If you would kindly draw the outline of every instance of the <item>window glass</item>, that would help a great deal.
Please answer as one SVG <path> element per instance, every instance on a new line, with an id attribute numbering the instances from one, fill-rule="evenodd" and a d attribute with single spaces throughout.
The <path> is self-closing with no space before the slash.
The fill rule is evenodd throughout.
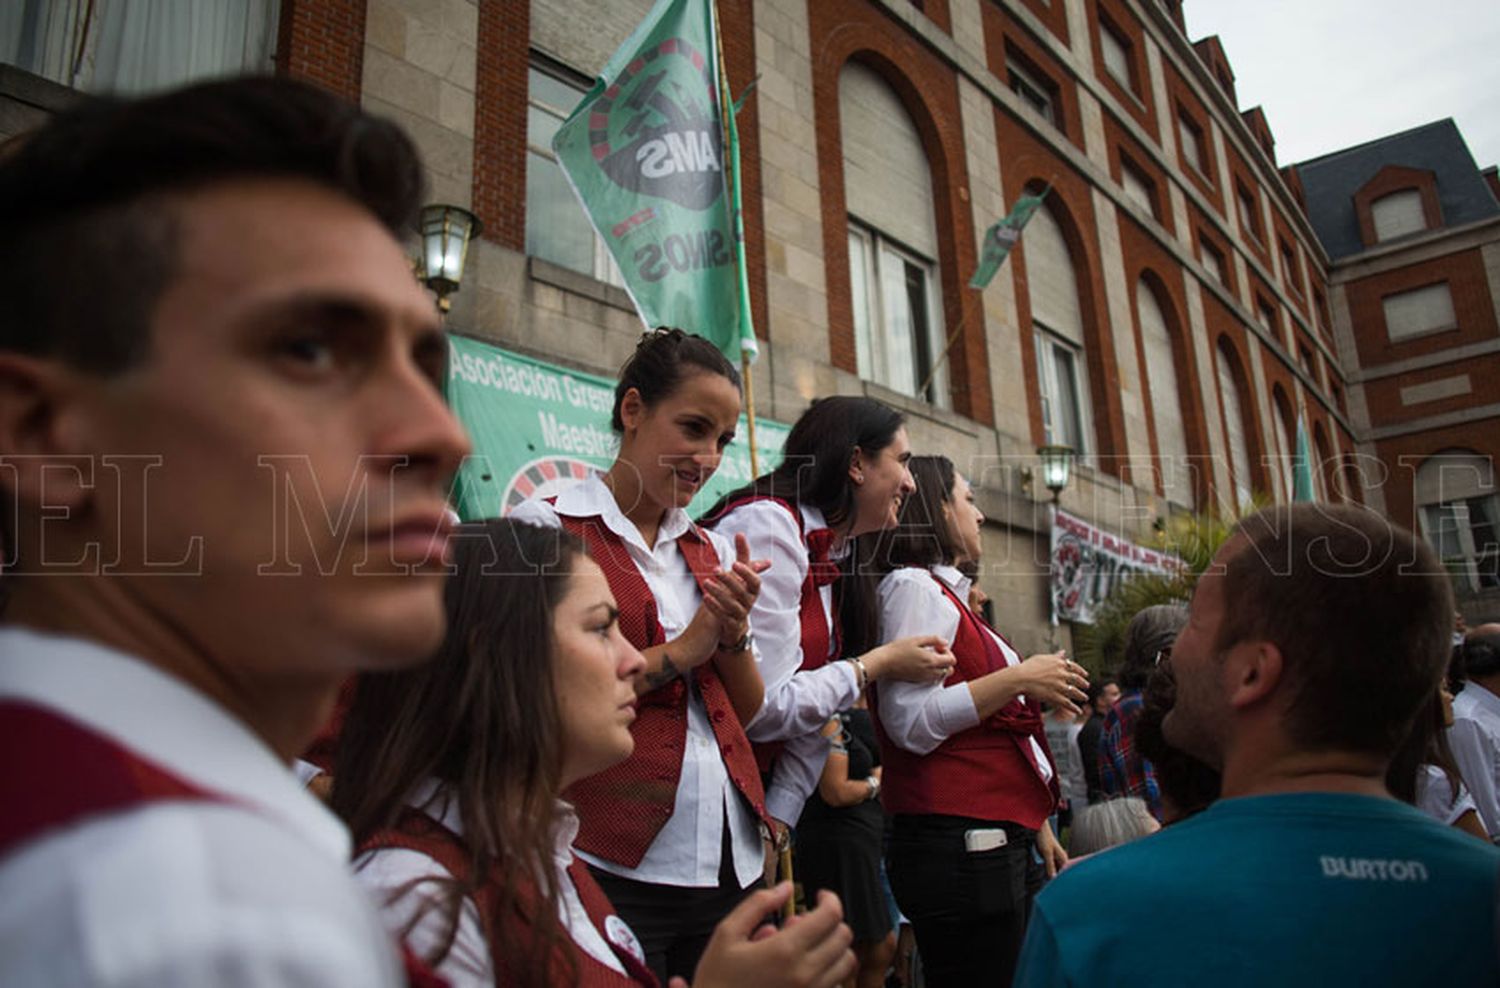
<path id="1" fill-rule="evenodd" d="M 1129 45 L 1113 28 L 1106 23 L 1100 22 L 1100 35 L 1102 54 L 1106 69 L 1118 82 L 1128 90 L 1134 90 L 1131 72 Z"/>
<path id="2" fill-rule="evenodd" d="M 1427 226 L 1420 192 L 1415 189 L 1405 189 L 1379 198 L 1371 204 L 1371 212 L 1377 241 L 1384 241 L 1424 230 Z"/>
<path id="3" fill-rule="evenodd" d="M 624 284 L 614 260 L 595 231 L 550 148 L 552 138 L 584 94 L 584 90 L 534 66 L 530 69 L 527 126 L 528 149 L 526 179 L 526 254 L 615 285 Z"/>
<path id="4" fill-rule="evenodd" d="M 1427 333 L 1458 327 L 1449 285 L 1444 282 L 1386 296 L 1382 300 L 1388 338 L 1392 343 Z"/>
<path id="5" fill-rule="evenodd" d="M 100 4 L 94 0 L 3 0 L 0 4 L 0 60 L 67 86 L 89 92 L 144 93 L 216 76 L 272 72 L 279 21 L 279 0 L 135 0 Z"/>

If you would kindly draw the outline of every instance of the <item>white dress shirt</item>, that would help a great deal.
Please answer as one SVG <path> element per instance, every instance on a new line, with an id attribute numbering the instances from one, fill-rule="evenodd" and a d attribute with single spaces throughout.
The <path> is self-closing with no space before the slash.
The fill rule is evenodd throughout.
<path id="1" fill-rule="evenodd" d="M 915 683 L 884 680 L 877 684 L 880 722 L 892 742 L 918 755 L 928 755 L 950 736 L 978 725 L 980 718 L 967 682 L 945 685 L 940 682 Z M 883 578 L 878 589 L 881 619 L 881 639 L 887 641 L 918 635 L 936 635 L 953 643 L 959 628 L 961 613 L 933 579 L 942 581 L 960 601 L 967 601 L 971 581 L 953 566 L 935 565 L 929 570 L 911 567 L 894 570 Z M 1035 737 L 1028 737 L 1043 782 L 1050 781 L 1055 770 Z M 987 626 L 983 632 L 993 640 L 1008 666 L 1019 665 L 1023 659 Z"/>
<path id="2" fill-rule="evenodd" d="M 830 661 L 819 669 L 800 671 L 803 660 L 800 611 L 802 590 L 809 568 L 807 550 L 796 521 L 780 502 L 759 499 L 735 507 L 714 524 L 717 532 L 729 537 L 744 533 L 754 559 L 768 559 L 772 566 L 762 574 L 762 590 L 750 615 L 766 694 L 761 708 L 746 730 L 753 742 L 783 741 L 787 743 L 775 766 L 765 802 L 771 817 L 795 825 L 808 796 L 816 789 L 828 752 L 828 741 L 818 733 L 832 715 L 853 706 L 858 696 L 858 676 L 850 662 Z M 827 527 L 823 514 L 814 507 L 798 504 L 804 533 Z M 832 643 L 832 585 L 817 588 Z"/>
<path id="3" fill-rule="evenodd" d="M 758 823 L 730 778 L 697 688 L 689 689 L 687 737 L 673 812 L 635 869 L 579 851 L 581 857 L 602 870 L 641 882 L 700 888 L 717 887 L 726 814 L 730 831 L 736 877 L 744 888 L 763 872 L 763 855 Z M 699 586 L 675 541 L 692 525 L 687 513 L 679 509 L 670 509 L 660 524 L 655 546 L 647 546 L 638 529 L 623 513 L 598 474 L 560 491 L 554 506 L 540 499 L 523 502 L 509 514 L 512 520 L 560 528 L 560 514 L 576 517 L 599 516 L 606 527 L 620 537 L 657 603 L 657 616 L 668 641 L 683 634 L 702 601 Z M 735 562 L 733 545 L 721 536 L 705 530 L 726 569 Z"/>
<path id="4" fill-rule="evenodd" d="M 236 718 L 186 684 L 132 657 L 83 640 L 8 628 L 0 631 L 0 698 L 45 707 L 93 730 L 193 785 L 225 796 L 229 802 L 171 801 L 96 816 L 31 841 L 0 861 L 0 985 L 21 986 L 358 986 L 404 985 L 398 954 L 372 903 L 348 873 L 349 837 L 343 825 L 303 788 L 286 765 Z"/>
<path id="5" fill-rule="evenodd" d="M 441 882 L 453 877 L 442 865 L 424 853 L 406 848 L 382 848 L 362 854 L 355 863 L 356 878 L 375 892 L 375 898 L 383 907 L 386 925 L 393 935 L 403 936 L 419 957 L 430 957 L 446 940 L 446 921 L 436 904 L 440 899 Z M 578 818 L 569 804 L 559 801 L 551 864 L 557 873 L 559 921 L 575 944 L 595 960 L 623 974 L 623 964 L 589 917 L 568 870 L 575 856 L 571 845 L 578 832 Z M 436 971 L 448 980 L 452 988 L 491 988 L 495 983 L 493 960 L 481 919 L 472 898 L 464 896 L 452 944 Z M 429 781 L 412 800 L 413 805 L 452 832 L 462 837 L 463 827 L 458 801 L 443 787 Z M 607 924 L 617 931 L 625 922 Z"/>
<path id="6" fill-rule="evenodd" d="M 1447 730 L 1450 747 L 1464 781 L 1473 797 L 1480 819 L 1492 840 L 1500 836 L 1500 698 L 1477 682 L 1469 681 L 1453 700 L 1454 725 Z"/>

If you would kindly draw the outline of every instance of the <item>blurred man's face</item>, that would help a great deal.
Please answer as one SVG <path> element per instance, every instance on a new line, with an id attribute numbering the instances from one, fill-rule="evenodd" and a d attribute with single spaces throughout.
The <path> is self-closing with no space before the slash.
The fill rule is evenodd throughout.
<path id="1" fill-rule="evenodd" d="M 1095 701 L 1095 709 L 1100 714 L 1107 714 L 1110 708 L 1120 699 L 1121 691 L 1117 684 L 1110 683 L 1102 687 Z"/>
<path id="2" fill-rule="evenodd" d="M 224 676 L 253 688 L 258 677 L 328 679 L 361 668 L 404 665 L 433 651 L 444 631 L 441 601 L 446 485 L 468 442 L 439 395 L 447 350 L 431 302 L 417 285 L 400 245 L 361 206 L 306 181 L 260 179 L 221 183 L 169 199 L 178 234 L 176 272 L 153 312 L 150 354 L 139 366 L 91 385 L 80 404 L 91 454 L 158 458 L 144 485 L 98 486 L 97 527 L 107 560 L 113 548 L 123 565 L 117 575 L 140 611 L 221 664 Z M 126 575 L 186 558 L 197 575 Z"/>
<path id="3" fill-rule="evenodd" d="M 1225 613 L 1223 570 L 1231 558 L 1245 547 L 1245 539 L 1237 535 L 1225 543 L 1197 584 L 1189 609 L 1189 621 L 1173 642 L 1171 664 L 1176 683 L 1176 700 L 1163 722 L 1163 733 L 1168 742 L 1216 768 L 1222 768 L 1224 734 L 1230 711 L 1217 644 Z"/>

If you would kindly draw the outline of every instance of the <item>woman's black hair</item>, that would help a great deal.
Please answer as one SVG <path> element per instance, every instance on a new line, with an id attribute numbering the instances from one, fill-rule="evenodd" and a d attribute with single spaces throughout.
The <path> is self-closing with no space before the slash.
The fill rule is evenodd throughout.
<path id="1" fill-rule="evenodd" d="M 616 433 L 624 433 L 621 409 L 626 393 L 633 388 L 639 393 L 644 404 L 649 407 L 672 395 L 693 370 L 711 373 L 727 378 L 739 391 L 742 387 L 740 374 L 715 345 L 698 335 L 686 333 L 679 329 L 662 327 L 644 334 L 633 353 L 620 370 L 611 417 L 611 426 Z"/>
<path id="2" fill-rule="evenodd" d="M 1124 689 L 1143 690 L 1157 664 L 1156 657 L 1162 650 L 1170 648 L 1177 635 L 1187 622 L 1187 608 L 1181 604 L 1160 604 L 1145 608 L 1137 614 L 1127 626 L 1123 662 L 1118 674 L 1119 685 Z"/>
<path id="3" fill-rule="evenodd" d="M 858 396 L 833 396 L 815 400 L 792 427 L 783 446 L 783 459 L 777 468 L 723 497 L 703 515 L 702 521 L 710 526 L 736 502 L 748 496 L 768 496 L 812 506 L 822 512 L 828 525 L 836 530 L 852 522 L 854 514 L 854 485 L 850 482 L 849 471 L 856 449 L 872 457 L 891 444 L 906 421 L 900 412 L 877 400 Z M 847 612 L 845 601 L 872 597 L 873 588 L 856 588 L 853 584 L 871 579 L 861 561 L 864 557 L 857 543 L 841 564 L 844 575 L 835 586 L 834 595 L 840 618 L 844 654 L 857 655 L 878 644 L 877 611 L 855 602 Z"/>
<path id="4" fill-rule="evenodd" d="M 1435 765 L 1444 775 L 1449 787 L 1451 801 L 1459 796 L 1461 775 L 1447 739 L 1444 704 L 1440 693 L 1435 690 L 1431 699 L 1416 716 L 1406 737 L 1393 755 L 1388 765 L 1385 780 L 1388 791 L 1399 800 L 1416 805 L 1418 780 L 1427 764 Z"/>
<path id="5" fill-rule="evenodd" d="M 852 520 L 854 512 L 854 488 L 849 479 L 849 468 L 856 449 L 872 457 L 891 444 L 905 422 L 903 414 L 875 399 L 854 396 L 834 396 L 815 400 L 793 426 L 784 443 L 782 461 L 779 467 L 720 499 L 702 518 L 711 525 L 731 504 L 747 496 L 770 496 L 809 505 L 821 511 L 830 527 L 837 529 Z"/>
<path id="6" fill-rule="evenodd" d="M 958 474 L 949 457 L 939 455 L 912 456 L 908 465 L 916 486 L 916 492 L 902 501 L 896 528 L 872 535 L 876 543 L 874 562 L 886 571 L 903 566 L 925 566 L 954 563 L 960 549 L 951 526 L 944 516 L 943 505 L 951 502 Z"/>
<path id="7" fill-rule="evenodd" d="M 1222 784 L 1221 774 L 1212 767 L 1168 742 L 1162 728 L 1165 717 L 1176 703 L 1175 677 L 1169 663 L 1163 663 L 1150 674 L 1143 691 L 1142 706 L 1135 725 L 1134 744 L 1139 753 L 1153 765 L 1161 796 L 1177 815 L 1172 822 L 1179 821 L 1204 809 L 1219 798 Z"/>

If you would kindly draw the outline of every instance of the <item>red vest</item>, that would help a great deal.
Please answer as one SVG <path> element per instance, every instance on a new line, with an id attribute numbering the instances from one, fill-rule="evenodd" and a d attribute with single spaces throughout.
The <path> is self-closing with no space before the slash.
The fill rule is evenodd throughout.
<path id="1" fill-rule="evenodd" d="M 233 798 L 197 787 L 77 722 L 42 707 L 19 701 L 0 701 L 0 807 L 0 860 L 35 839 L 94 817 L 127 812 L 164 802 L 202 802 L 236 804 Z M 402 954 L 409 985 L 413 988 L 447 988 L 448 984 L 403 947 Z"/>
<path id="2" fill-rule="evenodd" d="M 581 861 L 575 858 L 567 869 L 587 915 L 626 970 L 625 975 L 609 967 L 579 947 L 572 951 L 576 969 L 576 980 L 569 984 L 578 988 L 657 988 L 658 982 L 641 957 L 617 943 L 610 929 L 626 928 L 615 915 L 611 904 Z M 408 809 L 402 816 L 396 828 L 376 835 L 362 847 L 361 851 L 392 847 L 413 850 L 430 857 L 462 883 L 470 882 L 470 857 L 459 837 L 423 813 Z M 482 886 L 470 896 L 479 913 L 487 942 L 494 942 L 495 904 L 492 886 Z M 537 906 L 524 900 L 535 892 L 528 885 L 519 889 L 521 900 L 512 919 L 525 936 L 531 929 L 529 918 Z M 554 974 L 566 971 L 560 949 L 554 956 Z M 497 874 L 503 866 L 497 861 L 491 866 L 497 883 L 504 880 Z M 503 988 L 507 982 L 497 974 L 497 987 Z"/>
<path id="3" fill-rule="evenodd" d="M 1055 773 L 1044 783 L 1031 738 L 1048 753 L 1043 723 L 1036 705 L 1019 697 L 972 728 L 951 736 L 926 756 L 917 755 L 889 741 L 879 718 L 877 689 L 875 722 L 883 766 L 881 802 L 891 814 L 940 814 L 1012 822 L 1037 830 L 1053 811 L 1060 796 Z M 961 617 L 952 647 L 957 663 L 944 685 L 949 686 L 975 679 L 1008 665 L 988 626 L 936 576 L 931 577 Z"/>
<path id="4" fill-rule="evenodd" d="M 638 698 L 637 716 L 630 729 L 635 741 L 634 753 L 622 763 L 572 785 L 564 795 L 577 809 L 581 828 L 573 846 L 600 858 L 635 868 L 673 812 L 686 745 L 689 684 L 681 677 Z M 564 528 L 583 539 L 593 560 L 601 567 L 617 603 L 622 634 L 639 650 L 665 642 L 654 596 L 629 554 L 627 545 L 596 516 L 574 517 L 559 515 Z M 729 778 L 762 822 L 769 824 L 764 805 L 764 793 L 750 745 L 724 686 L 710 661 L 693 669 L 693 675 Z M 677 539 L 678 547 L 699 584 L 719 571 L 721 561 L 711 541 L 694 527 Z"/>

